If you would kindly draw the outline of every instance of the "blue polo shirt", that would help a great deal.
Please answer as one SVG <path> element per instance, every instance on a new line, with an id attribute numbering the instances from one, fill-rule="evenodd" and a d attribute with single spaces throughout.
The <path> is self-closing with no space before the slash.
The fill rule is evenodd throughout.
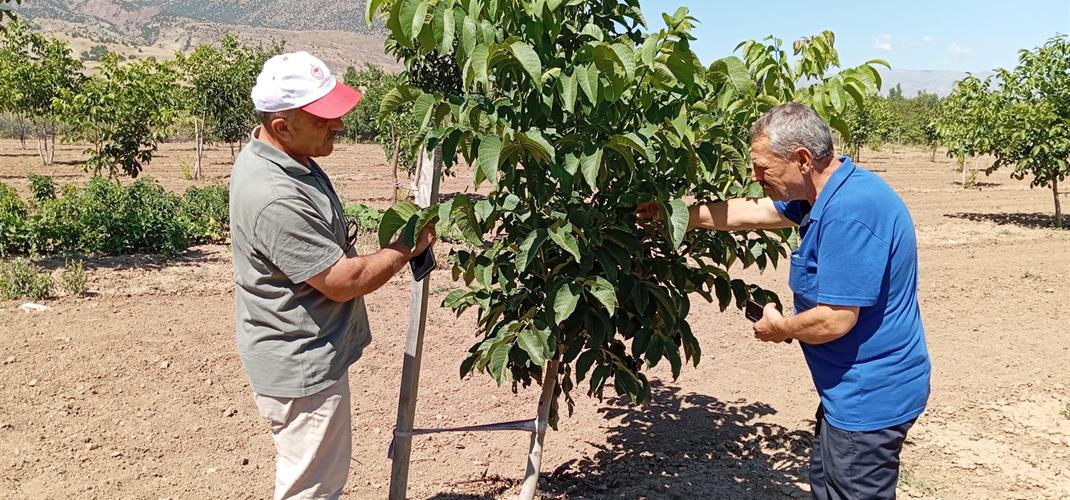
<path id="1" fill-rule="evenodd" d="M 881 177 L 854 164 L 849 157 L 840 157 L 841 163 L 812 206 L 806 201 L 774 202 L 779 212 L 800 225 L 801 246 L 791 254 L 789 285 L 793 293 L 796 315 L 821 304 L 860 307 L 858 322 L 849 332 L 837 340 L 819 345 L 801 344 L 829 423 L 846 431 L 872 431 L 904 423 L 918 416 L 924 410 L 929 394 L 930 365 L 917 297 L 917 246 L 913 223 L 905 204 Z"/>

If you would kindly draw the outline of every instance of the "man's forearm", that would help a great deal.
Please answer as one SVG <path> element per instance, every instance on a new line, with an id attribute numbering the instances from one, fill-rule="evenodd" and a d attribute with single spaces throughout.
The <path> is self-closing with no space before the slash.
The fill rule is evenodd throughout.
<path id="1" fill-rule="evenodd" d="M 782 317 L 773 323 L 773 328 L 785 338 L 797 339 L 801 342 L 813 345 L 818 345 L 833 341 L 845 335 L 857 323 L 858 307 L 846 307 L 819 305 L 798 315 Z"/>
<path id="2" fill-rule="evenodd" d="M 768 198 L 752 199 L 740 198 L 692 205 L 689 209 L 689 227 L 696 228 L 729 231 L 752 229 L 772 229 L 790 227 L 795 224 L 782 216 L 776 209 L 772 201 Z"/>
<path id="3" fill-rule="evenodd" d="M 372 254 L 350 258 L 342 257 L 343 262 L 332 267 L 324 278 L 324 284 L 329 293 L 324 293 L 331 299 L 340 302 L 348 301 L 368 294 L 380 288 L 405 266 L 411 257 L 411 252 L 403 246 L 395 244 L 384 248 L 377 252 Z"/>

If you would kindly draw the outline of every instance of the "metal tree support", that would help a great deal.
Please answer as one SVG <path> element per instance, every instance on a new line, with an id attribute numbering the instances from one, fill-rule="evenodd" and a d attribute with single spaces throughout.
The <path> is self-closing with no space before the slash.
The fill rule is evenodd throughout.
<path id="1" fill-rule="evenodd" d="M 418 391 L 423 341 L 426 323 L 430 278 L 418 282 L 413 279 L 411 287 L 411 305 L 408 325 L 396 424 L 395 428 L 397 436 L 395 440 L 389 494 L 390 500 L 405 500 L 406 494 L 411 452 L 411 433 L 413 429 Z M 417 187 L 414 196 L 416 204 L 422 208 L 437 202 L 442 164 L 442 156 L 439 149 L 434 152 L 433 157 L 425 150 L 421 153 L 415 180 Z"/>
<path id="2" fill-rule="evenodd" d="M 543 447 L 549 414 L 556 386 L 558 370 L 560 362 L 560 353 L 548 361 L 545 368 L 541 394 L 538 407 L 538 417 L 536 421 L 536 430 L 531 437 L 524 480 L 518 500 L 532 500 L 537 490 L 542 458 Z"/>

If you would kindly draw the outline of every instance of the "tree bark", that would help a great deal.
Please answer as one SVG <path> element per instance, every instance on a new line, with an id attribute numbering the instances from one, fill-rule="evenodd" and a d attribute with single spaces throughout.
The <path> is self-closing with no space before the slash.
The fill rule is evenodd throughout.
<path id="1" fill-rule="evenodd" d="M 398 179 L 399 150 L 400 144 L 400 135 L 395 138 L 393 153 L 393 202 L 396 206 L 398 202 L 400 187 Z"/>
<path id="2" fill-rule="evenodd" d="M 21 149 L 26 149 L 26 131 L 27 133 L 25 121 L 22 116 L 18 116 L 18 121 L 20 130 L 19 137 L 21 145 Z"/>
<path id="3" fill-rule="evenodd" d="M 1054 178 L 1052 181 L 1052 188 L 1054 200 L 1055 208 L 1055 222 L 1056 228 L 1062 228 L 1062 217 L 1061 206 L 1059 198 L 1058 185 L 1058 179 Z"/>
<path id="4" fill-rule="evenodd" d="M 538 416 L 536 432 L 532 434 L 529 446 L 529 451 L 524 481 L 517 500 L 532 500 L 537 490 L 545 436 L 550 409 L 552 404 L 557 382 L 558 369 L 560 362 L 560 354 L 556 354 L 552 359 L 547 362 L 543 379 L 542 393 L 538 404 Z"/>
<path id="5" fill-rule="evenodd" d="M 203 128 L 201 124 L 201 120 L 198 118 L 194 118 L 196 148 L 193 178 L 195 180 L 200 180 L 201 175 L 203 148 Z"/>
<path id="6" fill-rule="evenodd" d="M 54 164 L 56 148 L 56 129 L 54 124 L 51 128 L 50 132 L 51 149 L 49 154 L 48 165 L 53 165 Z"/>

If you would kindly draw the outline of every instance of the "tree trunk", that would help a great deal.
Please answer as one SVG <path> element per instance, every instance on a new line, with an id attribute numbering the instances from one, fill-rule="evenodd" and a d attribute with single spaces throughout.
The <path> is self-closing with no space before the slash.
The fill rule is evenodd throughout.
<path id="1" fill-rule="evenodd" d="M 21 149 L 26 149 L 26 133 L 27 131 L 25 122 L 22 116 L 18 116 L 18 121 L 20 129 L 19 137 L 21 145 Z"/>
<path id="2" fill-rule="evenodd" d="M 553 400 L 556 387 L 558 370 L 560 359 L 560 354 L 556 354 L 552 359 L 547 362 L 543 379 L 542 392 L 538 407 L 538 415 L 536 432 L 532 434 L 529 446 L 529 452 L 524 480 L 518 500 L 532 500 L 537 492 L 539 473 L 541 466 L 543 447 L 549 414 Z"/>
<path id="3" fill-rule="evenodd" d="M 1054 200 L 1055 208 L 1055 222 L 1056 228 L 1062 228 L 1062 217 L 1061 206 L 1059 198 L 1058 185 L 1058 179 L 1053 177 L 1052 184 L 1052 188 Z"/>
<path id="4" fill-rule="evenodd" d="M 230 150 L 232 157 L 232 163 L 236 160 L 236 156 L 234 143 L 230 143 Z"/>
<path id="5" fill-rule="evenodd" d="M 42 126 L 39 125 L 34 128 L 36 128 L 36 132 L 38 144 L 38 151 L 43 165 L 48 166 L 48 153 L 47 130 Z"/>
<path id="6" fill-rule="evenodd" d="M 393 153 L 393 202 L 396 206 L 398 202 L 400 187 L 398 177 L 399 151 L 400 143 L 400 135 L 395 138 Z"/>
<path id="7" fill-rule="evenodd" d="M 937 150 L 937 146 L 933 146 L 931 150 L 931 157 L 930 161 L 934 163 Z"/>
<path id="8" fill-rule="evenodd" d="M 193 177 L 194 180 L 200 180 L 201 175 L 203 148 L 203 133 L 200 119 L 194 117 L 196 149 Z"/>
<path id="9" fill-rule="evenodd" d="M 54 125 L 50 131 L 51 150 L 50 150 L 48 162 L 49 166 L 54 164 L 56 148 L 56 130 Z"/>

